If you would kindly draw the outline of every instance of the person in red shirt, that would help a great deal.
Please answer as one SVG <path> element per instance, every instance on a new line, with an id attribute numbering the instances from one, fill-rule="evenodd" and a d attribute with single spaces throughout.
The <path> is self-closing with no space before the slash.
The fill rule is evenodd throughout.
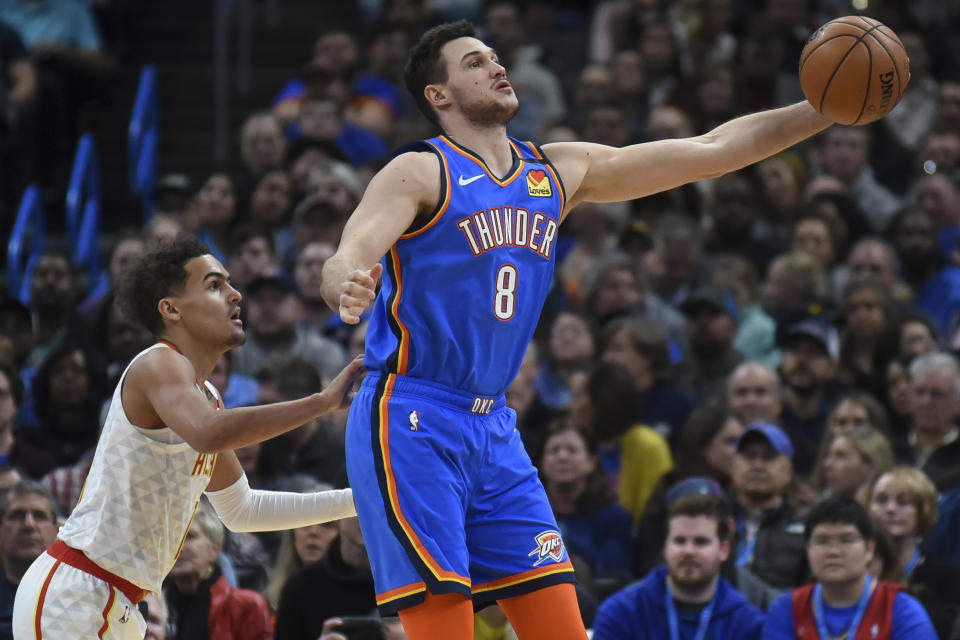
<path id="1" fill-rule="evenodd" d="M 833 496 L 817 504 L 806 518 L 804 533 L 807 554 L 811 570 L 817 582 L 800 587 L 778 598 L 769 611 L 763 633 L 764 640 L 907 640 L 937 640 L 937 635 L 928 615 L 916 599 L 901 590 L 899 584 L 881 581 L 869 574 L 868 567 L 875 550 L 876 530 L 865 509 L 851 497 Z"/>

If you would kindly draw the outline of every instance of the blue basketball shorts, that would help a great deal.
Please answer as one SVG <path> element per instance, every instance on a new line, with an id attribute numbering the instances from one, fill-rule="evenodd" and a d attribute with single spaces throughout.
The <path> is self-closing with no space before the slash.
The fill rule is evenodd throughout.
<path id="1" fill-rule="evenodd" d="M 370 372 L 350 408 L 345 439 L 348 473 L 375 581 L 378 607 L 385 616 L 423 602 L 427 588 L 432 594 L 463 593 L 479 606 L 558 583 L 575 582 L 574 573 L 543 487 L 515 428 L 516 414 L 499 398 L 479 398 L 458 390 L 410 377 Z"/>

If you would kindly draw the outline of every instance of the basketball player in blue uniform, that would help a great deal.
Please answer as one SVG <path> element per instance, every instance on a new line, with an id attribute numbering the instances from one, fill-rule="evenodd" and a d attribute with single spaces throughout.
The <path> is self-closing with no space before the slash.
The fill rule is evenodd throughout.
<path id="1" fill-rule="evenodd" d="M 806 102 L 733 120 L 698 138 L 652 142 L 620 149 L 585 143 L 557 143 L 542 147 L 508 138 L 505 127 L 518 108 L 517 98 L 494 51 L 476 38 L 471 24 L 462 21 L 431 28 L 412 49 L 405 73 L 406 83 L 423 112 L 444 133 L 398 155 L 375 176 L 345 228 L 339 250 L 323 267 L 324 298 L 346 323 L 356 323 L 371 301 L 373 306 L 366 338 L 365 365 L 369 372 L 351 408 L 347 430 L 348 471 L 375 579 L 378 605 L 383 613 L 399 613 L 409 639 L 473 638 L 473 606 L 498 601 L 521 640 L 562 640 L 586 637 L 576 602 L 572 569 L 546 496 L 515 428 L 515 413 L 504 405 L 504 391 L 516 375 L 553 275 L 558 225 L 577 203 L 629 200 L 738 169 L 789 147 L 831 124 Z"/>

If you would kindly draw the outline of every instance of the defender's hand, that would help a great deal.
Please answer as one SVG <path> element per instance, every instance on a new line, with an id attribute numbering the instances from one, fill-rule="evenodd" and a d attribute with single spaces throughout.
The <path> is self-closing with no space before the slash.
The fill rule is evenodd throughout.
<path id="1" fill-rule="evenodd" d="M 348 408 L 351 402 L 355 392 L 354 388 L 357 382 L 367 373 L 363 366 L 363 354 L 351 361 L 333 380 L 321 394 L 326 400 L 326 408 L 324 413 Z"/>

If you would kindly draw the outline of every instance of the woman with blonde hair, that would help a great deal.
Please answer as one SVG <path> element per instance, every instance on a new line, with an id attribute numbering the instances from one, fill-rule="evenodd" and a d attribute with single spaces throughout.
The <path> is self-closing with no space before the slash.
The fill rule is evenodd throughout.
<path id="1" fill-rule="evenodd" d="M 330 543 L 338 534 L 337 521 L 283 531 L 276 559 L 269 573 L 269 581 L 263 592 L 273 611 L 276 611 L 282 590 L 288 578 L 301 567 L 321 559 Z M 291 477 L 284 482 L 284 490 L 299 493 L 307 493 L 334 489 L 331 485 L 321 482 L 310 476 L 299 475 Z"/>
<path id="2" fill-rule="evenodd" d="M 889 439 L 878 430 L 865 424 L 861 424 L 848 429 L 827 431 L 822 448 L 823 454 L 814 470 L 814 482 L 817 487 L 831 495 L 842 495 L 855 498 L 860 488 L 878 475 L 893 468 L 893 455 Z"/>
<path id="3" fill-rule="evenodd" d="M 897 566 L 894 574 L 920 601 L 928 612 L 940 637 L 947 638 L 960 607 L 960 596 L 956 587 L 960 582 L 960 568 L 925 556 L 923 549 L 923 539 L 932 530 L 938 515 L 938 498 L 936 488 L 924 472 L 914 467 L 899 466 L 879 475 L 868 485 L 862 497 L 862 502 L 881 529 L 893 543 Z"/>

